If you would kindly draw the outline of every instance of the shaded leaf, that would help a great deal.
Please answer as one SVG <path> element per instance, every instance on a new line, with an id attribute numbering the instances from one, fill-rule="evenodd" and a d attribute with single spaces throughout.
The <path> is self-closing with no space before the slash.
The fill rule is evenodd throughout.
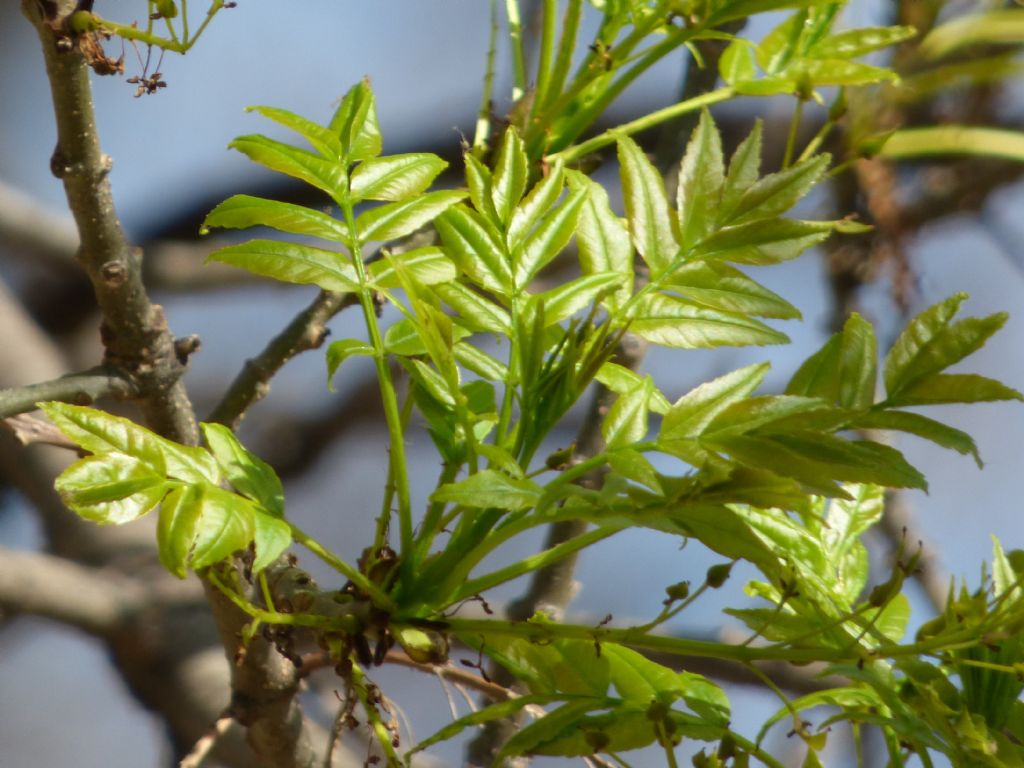
<path id="1" fill-rule="evenodd" d="M 701 113 L 698 124 L 689 141 L 678 175 L 677 212 L 681 246 L 685 249 L 690 247 L 711 231 L 717 217 L 724 180 L 724 171 L 721 138 L 709 112 L 705 109 Z"/>
<path id="2" fill-rule="evenodd" d="M 230 429 L 223 425 L 214 423 L 203 423 L 201 426 L 204 437 L 212 453 L 223 470 L 226 478 L 237 491 L 259 504 L 267 513 L 279 517 L 284 516 L 284 500 L 283 487 L 279 478 L 271 466 L 245 448 Z"/>
<path id="3" fill-rule="evenodd" d="M 734 209 L 730 211 L 728 221 L 734 225 L 776 217 L 787 211 L 798 201 L 820 180 L 831 160 L 830 155 L 822 154 L 795 164 L 781 171 L 764 177 L 752 185 L 738 200 Z"/>
<path id="4" fill-rule="evenodd" d="M 586 198 L 586 192 L 582 190 L 572 191 L 563 204 L 545 215 L 523 242 L 521 248 L 514 252 L 515 272 L 515 281 L 517 285 L 524 286 L 566 246 L 574 233 L 580 210 Z"/>
<path id="5" fill-rule="evenodd" d="M 825 240 L 835 226 L 830 222 L 812 222 L 777 218 L 764 221 L 756 221 L 749 224 L 726 227 L 717 231 L 699 244 L 693 251 L 693 256 L 752 265 L 764 265 L 775 264 L 795 258 L 809 248 Z"/>
<path id="6" fill-rule="evenodd" d="M 508 243 L 510 248 L 518 248 L 538 223 L 555 205 L 563 191 L 565 183 L 565 174 L 559 161 L 549 171 L 546 177 L 540 180 L 516 209 L 508 226 Z"/>
<path id="7" fill-rule="evenodd" d="M 757 119 L 751 132 L 740 144 L 731 157 L 727 174 L 723 186 L 721 198 L 721 206 L 716 218 L 721 219 L 729 215 L 742 197 L 759 178 L 762 146 L 762 121 Z"/>
<path id="8" fill-rule="evenodd" d="M 255 510 L 253 517 L 253 541 L 255 552 L 252 568 L 254 573 L 259 573 L 278 559 L 292 543 L 292 535 L 290 526 L 283 519 Z"/>
<path id="9" fill-rule="evenodd" d="M 511 327 L 511 321 L 506 310 L 457 281 L 434 286 L 433 290 L 440 298 L 460 315 L 460 321 L 471 330 L 492 332 L 502 335 L 509 335 Z"/>
<path id="10" fill-rule="evenodd" d="M 371 356 L 375 353 L 373 347 L 365 342 L 354 339 L 345 339 L 331 343 L 326 352 L 328 387 L 330 391 L 334 391 L 333 378 L 341 364 L 352 355 L 365 356 Z"/>
<path id="11" fill-rule="evenodd" d="M 467 276 L 484 288 L 506 294 L 512 289 L 512 273 L 500 238 L 477 213 L 460 204 L 455 204 L 435 219 L 435 226 L 448 252 Z"/>
<path id="12" fill-rule="evenodd" d="M 632 291 L 633 281 L 633 251 L 628 230 L 611 209 L 607 193 L 602 187 L 577 171 L 568 171 L 568 176 L 571 186 L 587 190 L 587 197 L 582 206 L 577 223 L 576 240 L 581 268 L 584 274 L 615 273 L 619 275 L 620 287 L 614 294 L 610 294 L 605 302 L 614 310 L 627 300 Z"/>
<path id="13" fill-rule="evenodd" d="M 654 388 L 653 380 L 649 376 L 640 379 L 638 385 L 626 393 L 619 395 L 608 411 L 601 425 L 602 436 L 608 449 L 615 449 L 636 443 L 646 436 L 648 429 L 648 404 Z"/>
<path id="14" fill-rule="evenodd" d="M 558 323 L 583 309 L 591 306 L 601 296 L 609 292 L 609 289 L 620 284 L 621 274 L 607 273 L 589 274 L 570 281 L 539 295 L 539 299 L 544 302 L 545 312 L 545 324 L 552 325 Z"/>
<path id="15" fill-rule="evenodd" d="M 716 417 L 731 405 L 750 395 L 760 384 L 770 367 L 766 362 L 742 368 L 700 385 L 676 401 L 665 416 L 658 439 L 659 446 L 663 446 L 671 453 L 671 442 L 695 438 L 702 434 Z"/>
<path id="16" fill-rule="evenodd" d="M 905 26 L 890 26 L 888 27 L 870 27 L 847 30 L 828 37 L 814 46 L 810 54 L 814 57 L 828 59 L 832 58 L 841 59 L 855 58 L 879 49 L 884 48 L 914 37 L 917 33 L 913 27 Z"/>
<path id="17" fill-rule="evenodd" d="M 954 450 L 962 454 L 971 455 L 980 468 L 982 463 L 976 444 L 970 435 L 947 425 L 916 413 L 891 410 L 869 411 L 857 417 L 853 424 L 857 428 L 894 430 L 912 434 L 930 441 L 942 447 Z"/>
<path id="18" fill-rule="evenodd" d="M 503 363 L 469 343 L 457 343 L 453 349 L 455 359 L 467 369 L 489 381 L 505 381 L 508 376 L 508 369 Z"/>
<path id="19" fill-rule="evenodd" d="M 1005 401 L 1010 400 L 1024 400 L 1021 393 L 995 380 L 975 374 L 936 374 L 920 380 L 903 390 L 896 396 L 888 399 L 889 404 L 902 406 Z"/>
<path id="20" fill-rule="evenodd" d="M 420 286 L 430 286 L 454 280 L 457 275 L 456 266 L 438 246 L 427 246 L 386 256 L 383 260 L 377 261 L 369 266 L 368 271 L 372 281 L 378 288 L 409 288 L 401 279 L 400 273 L 413 279 Z"/>

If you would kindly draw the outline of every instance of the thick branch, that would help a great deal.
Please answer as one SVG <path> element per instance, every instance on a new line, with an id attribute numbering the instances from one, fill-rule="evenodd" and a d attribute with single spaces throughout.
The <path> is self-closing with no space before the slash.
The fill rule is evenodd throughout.
<path id="1" fill-rule="evenodd" d="M 137 583 L 110 572 L 103 573 L 61 558 L 41 553 L 19 551 L 0 547 L 0 607 L 7 611 L 45 617 L 73 626 L 93 635 L 109 636 L 120 626 L 127 616 L 142 607 L 147 594 Z"/>
<path id="2" fill-rule="evenodd" d="M 107 367 L 101 366 L 79 373 L 71 374 L 49 381 L 17 388 L 0 390 L 0 419 L 34 410 L 37 402 L 53 400 L 82 405 L 89 405 L 102 398 L 130 399 L 138 393 L 133 383 Z"/>

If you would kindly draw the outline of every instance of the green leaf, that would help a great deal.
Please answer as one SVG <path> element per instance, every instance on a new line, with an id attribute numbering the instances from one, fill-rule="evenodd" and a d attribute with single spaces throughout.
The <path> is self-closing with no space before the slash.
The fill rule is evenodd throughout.
<path id="1" fill-rule="evenodd" d="M 951 20 L 932 29 L 920 44 L 919 51 L 926 59 L 936 59 L 944 57 L 961 48 L 977 45 L 1019 44 L 1024 42 L 1024 10 L 1017 8 L 1008 8 L 980 13 L 967 14 Z"/>
<path id="2" fill-rule="evenodd" d="M 352 201 L 372 200 L 393 201 L 403 201 L 415 196 L 427 189 L 448 164 L 436 155 L 428 153 L 410 153 L 369 159 L 360 163 L 352 173 L 350 183 Z"/>
<path id="3" fill-rule="evenodd" d="M 615 272 L 584 275 L 543 293 L 537 297 L 544 302 L 545 312 L 545 324 L 550 325 L 558 323 L 581 310 L 590 306 L 602 295 L 608 293 L 609 289 L 620 284 L 621 276 Z"/>
<path id="4" fill-rule="evenodd" d="M 277 517 L 284 517 L 284 500 L 283 487 L 279 478 L 271 466 L 245 448 L 230 429 L 223 425 L 214 423 L 202 423 L 201 426 L 204 437 L 210 450 L 223 470 L 226 478 L 238 492 L 254 501 L 270 514 Z"/>
<path id="5" fill-rule="evenodd" d="M 839 382 L 839 405 L 850 410 L 864 410 L 871 407 L 874 401 L 877 378 L 877 341 L 872 326 L 857 313 L 853 313 L 843 327 L 838 372 Z"/>
<path id="6" fill-rule="evenodd" d="M 780 475 L 798 480 L 823 495 L 845 497 L 846 493 L 836 485 L 835 481 L 869 483 L 891 487 L 928 489 L 923 476 L 905 460 L 900 452 L 887 446 L 867 441 L 848 441 L 829 435 L 807 432 L 782 434 L 730 436 L 708 441 L 708 447 L 723 451 L 747 466 L 765 469 Z"/>
<path id="7" fill-rule="evenodd" d="M 911 26 L 891 26 L 889 27 L 870 27 L 847 30 L 826 38 L 812 48 L 810 55 L 816 58 L 831 59 L 845 59 L 856 58 L 876 50 L 884 48 L 914 37 L 918 32 Z"/>
<path id="8" fill-rule="evenodd" d="M 606 362 L 601 366 L 595 378 L 611 391 L 623 396 L 642 384 L 642 377 L 630 369 L 616 363 Z M 650 394 L 648 408 L 655 413 L 664 414 L 668 412 L 670 404 L 663 394 L 655 388 Z"/>
<path id="9" fill-rule="evenodd" d="M 722 220 L 734 225 L 774 218 L 787 211 L 797 202 L 821 179 L 831 160 L 830 155 L 822 154 L 795 164 L 781 171 L 764 177 L 752 185 L 738 200 L 734 209 L 724 212 L 726 218 Z"/>
<path id="10" fill-rule="evenodd" d="M 258 239 L 239 244 L 223 247 L 211 253 L 207 261 L 217 261 L 239 267 L 258 275 L 290 283 L 316 285 L 325 290 L 337 292 L 354 292 L 358 290 L 358 279 L 354 269 L 339 253 L 296 243 Z"/>
<path id="11" fill-rule="evenodd" d="M 925 310 L 913 319 L 897 339 L 885 359 L 884 376 L 887 392 L 891 400 L 920 380 L 939 372 L 966 357 L 981 347 L 1007 320 L 1005 313 L 991 315 L 986 318 L 970 318 L 951 324 L 953 318 L 967 297 L 965 293 L 959 293 Z"/>
<path id="12" fill-rule="evenodd" d="M 574 233 L 578 216 L 587 195 L 584 190 L 572 191 L 562 205 L 550 211 L 540 220 L 535 228 L 524 240 L 521 247 L 513 253 L 515 283 L 520 286 L 526 286 L 533 277 L 565 248 Z"/>
<path id="13" fill-rule="evenodd" d="M 494 765 L 503 765 L 506 758 L 514 756 L 539 753 L 545 745 L 568 732 L 578 731 L 578 724 L 585 714 L 594 709 L 601 708 L 604 703 L 601 699 L 588 699 L 581 701 L 571 701 L 567 703 L 519 730 L 506 742 L 494 760 Z M 593 751 L 593 747 L 588 747 L 588 751 Z"/>
<path id="14" fill-rule="evenodd" d="M 191 561 L 192 569 L 198 570 L 225 560 L 237 551 L 244 550 L 254 539 L 254 510 L 250 503 L 241 497 L 214 486 L 204 485 L 199 490 L 200 515 L 195 531 Z"/>
<path id="15" fill-rule="evenodd" d="M 508 243 L 510 248 L 515 249 L 520 246 L 544 215 L 552 209 L 563 192 L 565 181 L 565 174 L 561 163 L 557 162 L 549 171 L 547 176 L 539 181 L 516 209 L 508 226 Z"/>
<path id="16" fill-rule="evenodd" d="M 698 124 L 690 139 L 679 170 L 677 195 L 678 221 L 681 246 L 686 249 L 705 237 L 712 229 L 718 214 L 725 175 L 723 162 L 721 138 L 709 112 L 705 109 L 701 113 Z"/>
<path id="17" fill-rule="evenodd" d="M 995 157 L 1024 163 L 1024 132 L 1002 129 L 955 125 L 943 125 L 930 127 L 901 129 L 890 134 L 877 152 L 878 156 L 896 160 L 935 156 L 958 155 Z"/>
<path id="18" fill-rule="evenodd" d="M 169 572 L 181 579 L 186 578 L 188 561 L 201 510 L 198 500 L 198 491 L 197 486 L 186 485 L 177 487 L 168 494 L 161 504 L 157 529 L 157 542 L 160 561 Z"/>
<path id="19" fill-rule="evenodd" d="M 479 508 L 492 508 L 516 511 L 529 509 L 535 506 L 539 500 L 542 492 L 542 488 L 530 480 L 513 478 L 497 471 L 484 469 L 459 482 L 444 485 L 432 494 L 431 500 L 435 502 L 451 503 L 466 507 Z"/>
<path id="20" fill-rule="evenodd" d="M 282 519 L 256 510 L 253 516 L 253 542 L 255 550 L 255 556 L 252 566 L 253 573 L 259 573 L 277 560 L 292 543 L 292 535 L 290 526 Z"/>
<path id="21" fill-rule="evenodd" d="M 348 198 L 348 180 L 346 167 L 339 162 L 329 160 L 308 151 L 258 135 L 246 135 L 235 138 L 228 146 L 244 154 L 253 161 L 271 170 L 297 178 L 323 191 L 332 197 L 339 205 Z"/>
<path id="22" fill-rule="evenodd" d="M 843 340 L 841 332 L 832 336 L 822 347 L 802 364 L 792 377 L 785 390 L 785 394 L 812 397 L 819 397 L 829 402 L 838 403 L 840 396 L 840 361 Z"/>
<path id="23" fill-rule="evenodd" d="M 844 610 L 850 609 L 865 587 L 869 573 L 869 559 L 867 550 L 860 537 L 880 520 L 884 511 L 885 493 L 883 488 L 873 485 L 850 485 L 845 488 L 850 498 L 830 500 L 827 505 L 827 511 L 820 535 L 830 570 L 830 575 L 834 574 L 833 592 L 841 596 L 841 604 Z"/>
<path id="24" fill-rule="evenodd" d="M 210 227 L 217 227 L 238 229 L 256 226 L 266 226 L 285 232 L 314 237 L 341 243 L 346 242 L 349 236 L 346 226 L 325 213 L 303 206 L 245 195 L 236 195 L 221 203 L 208 214 L 203 222 L 201 232 Z"/>
<path id="25" fill-rule="evenodd" d="M 626 478 L 658 492 L 662 490 L 658 473 L 652 464 L 643 454 L 638 451 L 627 448 L 621 448 L 607 454 L 607 464 L 613 471 Z"/>
<path id="26" fill-rule="evenodd" d="M 799 319 L 801 315 L 798 309 L 781 297 L 753 280 L 737 269 L 717 261 L 693 261 L 676 270 L 664 280 L 665 286 L 677 291 L 694 303 L 717 310 L 778 319 Z"/>
<path id="27" fill-rule="evenodd" d="M 368 271 L 372 281 L 378 287 L 387 289 L 405 287 L 398 273 L 406 275 L 422 286 L 430 286 L 451 281 L 457 277 L 456 266 L 438 246 L 427 246 L 390 255 L 370 265 Z"/>
<path id="28" fill-rule="evenodd" d="M 350 163 L 378 156 L 382 150 L 382 141 L 376 111 L 375 100 L 368 81 L 364 80 L 352 87 L 343 98 L 330 123 L 329 128 L 338 135 L 341 142 L 342 150 Z"/>
<path id="29" fill-rule="evenodd" d="M 577 223 L 576 240 L 581 268 L 584 274 L 616 273 L 619 277 L 619 289 L 607 297 L 606 303 L 613 311 L 621 306 L 632 293 L 633 281 L 633 253 L 628 229 L 611 209 L 608 196 L 604 188 L 577 171 L 567 171 L 570 186 L 587 190 L 587 197 L 582 206 Z"/>
<path id="30" fill-rule="evenodd" d="M 788 337 L 756 320 L 739 315 L 717 311 L 698 306 L 677 297 L 664 294 L 648 294 L 638 305 L 635 317 L 630 326 L 630 330 L 648 341 L 665 346 L 688 349 L 787 343 Z"/>
<path id="31" fill-rule="evenodd" d="M 786 70 L 786 75 L 801 83 L 806 82 L 817 86 L 854 86 L 887 81 L 895 81 L 899 79 L 893 70 L 844 59 L 805 59 L 795 63 Z"/>
<path id="32" fill-rule="evenodd" d="M 494 208 L 500 222 L 504 225 L 508 224 L 526 189 L 528 178 L 528 161 L 522 140 L 514 128 L 510 126 L 506 131 L 499 150 L 492 181 L 491 196 Z"/>
<path id="33" fill-rule="evenodd" d="M 428 393 L 438 402 L 452 409 L 456 403 L 456 396 L 447 380 L 433 367 L 418 359 L 401 360 L 403 365 L 417 385 Z"/>
<path id="34" fill-rule="evenodd" d="M 889 398 L 888 403 L 900 406 L 987 402 L 1014 400 L 1024 400 L 1024 395 L 998 381 L 974 374 L 936 374 L 922 379 L 902 390 L 897 396 Z"/>
<path id="35" fill-rule="evenodd" d="M 833 222 L 814 222 L 777 218 L 722 228 L 701 242 L 693 251 L 693 258 L 697 257 L 759 266 L 779 263 L 792 259 L 827 238 L 834 227 Z"/>
<path id="36" fill-rule="evenodd" d="M 503 245 L 497 233 L 482 219 L 481 215 L 461 204 L 456 204 L 436 218 L 434 224 L 449 254 L 468 277 L 481 287 L 506 295 L 512 290 L 512 274 Z"/>
<path id="37" fill-rule="evenodd" d="M 508 369 L 504 364 L 469 343 L 457 343 L 452 350 L 457 361 L 467 369 L 489 381 L 505 381 L 508 376 Z"/>
<path id="38" fill-rule="evenodd" d="M 486 218 L 496 224 L 500 223 L 492 201 L 493 182 L 490 170 L 470 153 L 464 153 L 465 174 L 470 197 L 474 208 Z"/>
<path id="39" fill-rule="evenodd" d="M 982 462 L 975 443 L 970 435 L 947 425 L 916 413 L 890 410 L 883 411 L 869 411 L 857 417 L 853 424 L 857 428 L 894 430 L 912 434 L 930 441 L 942 447 L 953 450 L 965 455 L 971 455 L 981 469 Z"/>
<path id="40" fill-rule="evenodd" d="M 405 201 L 381 205 L 361 213 L 356 221 L 356 228 L 361 239 L 365 241 L 389 241 L 404 237 L 424 226 L 452 205 L 465 198 L 466 192 L 455 190 L 442 190 L 427 193 Z"/>
<path id="41" fill-rule="evenodd" d="M 716 214 L 716 220 L 721 219 L 721 213 L 732 211 L 742 197 L 759 178 L 762 147 L 762 121 L 757 119 L 751 132 L 739 145 L 730 160 L 728 171 L 723 185 L 720 210 Z"/>
<path id="42" fill-rule="evenodd" d="M 452 282 L 434 286 L 432 291 L 460 315 L 460 322 L 471 330 L 492 332 L 501 335 L 510 335 L 511 321 L 507 312 L 501 307 L 459 282 Z"/>
<path id="43" fill-rule="evenodd" d="M 618 150 L 625 207 L 630 233 L 635 247 L 651 269 L 652 277 L 657 277 L 666 270 L 675 258 L 679 248 L 673 233 L 665 187 L 661 176 L 634 141 L 627 137 L 621 137 L 618 143 Z"/>
<path id="44" fill-rule="evenodd" d="M 619 395 L 609 410 L 601 425 L 602 436 L 608 449 L 612 450 L 630 445 L 644 439 L 648 430 L 648 404 L 654 388 L 653 380 L 648 376 L 641 379 L 636 387 L 624 394 Z"/>
<path id="45" fill-rule="evenodd" d="M 750 395 L 760 384 L 770 367 L 767 362 L 742 368 L 700 385 L 682 397 L 673 404 L 663 420 L 658 440 L 659 446 L 672 453 L 672 442 L 687 441 L 700 436 L 714 419 L 731 405 Z"/>
<path id="46" fill-rule="evenodd" d="M 757 397 L 748 397 L 730 404 L 716 414 L 712 421 L 706 425 L 703 434 L 706 438 L 714 440 L 729 435 L 744 434 L 755 430 L 768 431 L 789 431 L 784 428 L 779 429 L 777 423 L 795 416 L 829 408 L 826 402 L 817 398 L 810 398 L 787 395 L 765 395 Z"/>
<path id="47" fill-rule="evenodd" d="M 328 387 L 330 391 L 334 391 L 333 379 L 339 367 L 345 360 L 354 355 L 363 356 L 371 356 L 375 353 L 373 347 L 365 342 L 354 339 L 345 339 L 331 343 L 326 352 Z"/>
<path id="48" fill-rule="evenodd" d="M 127 419 L 86 407 L 56 402 L 38 404 L 50 420 L 73 442 L 87 451 L 98 454 L 119 453 L 141 460 L 160 476 L 178 479 L 192 483 L 209 482 L 217 485 L 222 478 L 215 459 L 202 448 L 181 445 L 165 439 Z"/>
<path id="49" fill-rule="evenodd" d="M 163 476 L 142 460 L 119 453 L 104 453 L 83 458 L 68 467 L 55 481 L 55 487 L 64 503 L 79 516 L 97 523 L 119 525 L 136 520 L 154 508 L 171 487 Z"/>
<path id="50" fill-rule="evenodd" d="M 755 79 L 757 75 L 754 48 L 749 41 L 741 39 L 734 39 L 726 48 L 719 60 L 718 64 L 719 74 L 724 82 L 731 85 Z"/>
<path id="51" fill-rule="evenodd" d="M 336 133 L 306 118 L 284 109 L 266 106 L 251 106 L 246 109 L 247 112 L 255 112 L 284 126 L 296 132 L 307 140 L 313 148 L 329 159 L 334 160 L 340 160 L 342 153 L 341 143 Z"/>

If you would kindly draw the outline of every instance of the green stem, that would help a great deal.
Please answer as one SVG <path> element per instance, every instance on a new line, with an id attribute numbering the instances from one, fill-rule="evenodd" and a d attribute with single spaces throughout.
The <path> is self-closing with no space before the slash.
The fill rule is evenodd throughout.
<path id="1" fill-rule="evenodd" d="M 483 157 L 486 152 L 492 129 L 491 119 L 498 31 L 497 0 L 490 0 L 490 6 L 491 24 L 488 51 L 486 55 L 486 66 L 481 97 L 481 102 L 474 133 L 473 154 L 479 159 Z"/>
<path id="2" fill-rule="evenodd" d="M 394 735 L 382 721 L 377 706 L 377 702 L 370 700 L 365 674 L 358 665 L 353 664 L 351 675 L 352 686 L 362 706 L 368 722 L 371 727 L 378 742 L 387 759 L 387 766 L 400 766 L 404 764 L 396 752 L 393 742 Z"/>
<path id="3" fill-rule="evenodd" d="M 548 99 L 549 92 L 552 82 L 553 68 L 552 64 L 555 53 L 557 24 L 557 0 L 543 0 L 543 12 L 542 29 L 536 77 L 536 89 L 530 116 L 538 114 Z"/>
<path id="4" fill-rule="evenodd" d="M 527 573 L 541 569 L 564 558 L 573 553 L 593 544 L 610 537 L 623 529 L 626 525 L 617 525 L 596 528 L 580 536 L 575 537 L 556 546 L 473 580 L 467 582 L 450 600 L 451 605 L 467 598 L 519 577 Z"/>
<path id="5" fill-rule="evenodd" d="M 368 595 L 375 606 L 384 610 L 394 610 L 395 605 L 389 596 L 357 569 L 327 550 L 318 542 L 293 524 L 288 522 L 293 539 L 350 580 L 356 587 Z"/>
<path id="6" fill-rule="evenodd" d="M 521 17 L 518 0 L 506 0 L 506 12 L 508 24 L 508 37 L 513 60 L 513 75 L 514 83 L 512 91 L 512 98 L 514 102 L 522 98 L 526 91 L 527 79 L 523 46 Z"/>
<path id="7" fill-rule="evenodd" d="M 797 103 L 791 118 L 789 129 L 782 162 L 782 169 L 788 168 L 791 165 L 802 117 L 803 110 L 805 102 L 804 98 L 798 98 Z"/>
<path id="8" fill-rule="evenodd" d="M 567 164 L 571 163 L 617 141 L 620 136 L 628 136 L 671 120 L 679 116 L 732 98 L 736 94 L 731 87 L 724 87 L 656 111 L 634 120 L 607 130 L 601 134 L 577 145 L 572 146 L 547 156 L 545 160 L 550 163 L 560 160 Z"/>
<path id="9" fill-rule="evenodd" d="M 389 468 L 393 468 L 393 474 L 398 498 L 401 551 L 403 571 L 407 571 L 413 550 L 413 531 L 407 462 L 405 456 L 403 422 L 381 332 L 377 320 L 376 310 L 361 255 L 361 243 L 358 234 L 351 200 L 345 199 L 342 207 L 350 235 L 349 248 L 360 289 L 359 298 L 374 354 L 374 359 L 390 441 L 389 458 Z"/>
<path id="10" fill-rule="evenodd" d="M 763 751 L 760 747 L 736 732 L 729 731 L 735 743 L 770 768 L 786 768 L 784 764 L 777 760 L 769 754 Z"/>

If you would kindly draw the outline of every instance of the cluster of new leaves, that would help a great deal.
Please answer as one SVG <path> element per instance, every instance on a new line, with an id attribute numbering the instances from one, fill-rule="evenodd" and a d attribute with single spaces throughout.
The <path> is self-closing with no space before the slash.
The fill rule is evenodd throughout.
<path id="1" fill-rule="evenodd" d="M 284 520 L 284 499 L 281 484 L 271 467 L 241 446 L 231 431 L 219 424 L 202 424 L 207 448 L 183 446 L 161 437 L 127 419 L 79 406 L 55 402 L 40 405 L 49 418 L 74 443 L 91 454 L 71 465 L 57 480 L 56 487 L 67 506 L 84 518 L 102 524 L 124 524 L 140 518 L 159 505 L 158 544 L 160 559 L 168 570 L 183 579 L 189 569 L 203 569 L 253 547 L 252 569 L 258 572 L 278 558 L 292 542 L 291 530 Z"/>

